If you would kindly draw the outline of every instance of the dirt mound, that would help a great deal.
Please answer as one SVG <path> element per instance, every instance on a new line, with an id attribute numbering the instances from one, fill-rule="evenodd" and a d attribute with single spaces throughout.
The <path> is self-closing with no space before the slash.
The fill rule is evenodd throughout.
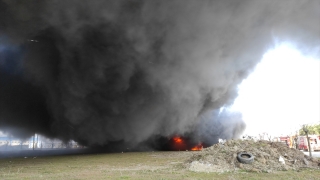
<path id="1" fill-rule="evenodd" d="M 204 149 L 201 151 L 193 155 L 186 163 L 188 169 L 192 171 L 201 172 L 226 172 L 231 171 L 244 170 L 258 172 L 271 172 L 285 170 L 298 170 L 301 168 L 314 168 L 319 169 L 320 162 L 319 159 L 311 158 L 300 151 L 295 149 L 289 148 L 284 144 L 277 142 L 271 142 L 262 140 L 256 142 L 252 140 L 228 140 L 224 144 L 220 143 Z M 240 163 L 237 159 L 237 155 L 241 152 L 246 152 L 251 153 L 254 157 L 254 161 L 250 164 L 246 164 Z M 279 161 L 280 157 L 284 159 L 284 164 Z"/>

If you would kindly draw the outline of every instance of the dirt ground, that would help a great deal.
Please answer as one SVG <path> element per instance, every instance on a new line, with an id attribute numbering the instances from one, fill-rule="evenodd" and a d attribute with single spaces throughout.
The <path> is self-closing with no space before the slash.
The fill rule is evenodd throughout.
<path id="1" fill-rule="evenodd" d="M 36 156 L 33 153 L 23 157 L 12 157 L 0 158 L 0 179 L 12 180 L 19 179 L 75 179 L 79 180 L 94 179 L 126 179 L 139 180 L 143 179 L 168 180 L 191 180 L 212 179 L 227 180 L 250 179 L 278 180 L 279 179 L 319 179 L 320 175 L 319 167 L 317 166 L 318 160 L 304 156 L 302 152 L 290 149 L 280 144 L 267 142 L 235 141 L 228 141 L 224 144 L 218 144 L 200 151 L 180 151 L 130 152 L 87 154 L 81 154 L 81 153 L 64 155 Z M 241 151 L 251 152 L 255 157 L 253 164 L 240 164 L 233 155 Z M 277 160 L 280 155 L 284 156 L 286 165 L 283 165 Z M 309 163 L 306 166 L 305 162 Z"/>
<path id="2" fill-rule="evenodd" d="M 289 148 L 284 144 L 279 142 L 262 141 L 244 140 L 228 140 L 224 144 L 220 143 L 210 147 L 204 149 L 198 154 L 193 155 L 186 163 L 186 166 L 189 170 L 197 172 L 226 172 L 243 170 L 257 172 L 266 172 L 270 173 L 275 171 L 292 170 L 298 171 L 303 168 L 307 168 L 320 169 L 320 162 L 318 158 L 311 158 L 300 151 L 295 149 Z M 246 152 L 251 153 L 254 157 L 254 162 L 250 164 L 246 164 L 240 163 L 237 159 L 237 155 L 241 152 Z M 284 164 L 279 161 L 280 158 L 284 159 Z"/>

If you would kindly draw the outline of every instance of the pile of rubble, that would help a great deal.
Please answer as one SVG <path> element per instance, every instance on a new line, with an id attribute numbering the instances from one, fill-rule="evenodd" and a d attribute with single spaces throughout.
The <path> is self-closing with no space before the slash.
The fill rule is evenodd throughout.
<path id="1" fill-rule="evenodd" d="M 187 160 L 186 165 L 189 170 L 199 172 L 223 172 L 243 170 L 257 172 L 270 172 L 288 170 L 298 170 L 302 168 L 313 168 L 320 169 L 320 160 L 317 158 L 312 158 L 308 156 L 304 155 L 304 153 L 300 151 L 295 149 L 289 148 L 284 144 L 279 142 L 273 142 L 261 140 L 262 141 L 244 140 L 228 140 L 228 141 L 221 143 L 216 144 L 210 147 L 206 148 L 199 152 L 194 154 L 191 158 Z M 239 152 L 244 152 L 251 153 L 254 157 L 254 161 L 250 164 L 243 164 L 238 161 L 237 156 Z"/>

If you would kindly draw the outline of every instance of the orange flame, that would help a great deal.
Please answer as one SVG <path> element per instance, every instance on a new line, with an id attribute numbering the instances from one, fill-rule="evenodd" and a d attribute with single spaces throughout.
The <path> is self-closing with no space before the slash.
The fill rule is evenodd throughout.
<path id="1" fill-rule="evenodd" d="M 174 137 L 173 140 L 175 143 L 182 143 L 183 141 L 181 137 Z"/>
<path id="2" fill-rule="evenodd" d="M 203 149 L 203 146 L 200 142 L 199 144 L 195 146 L 192 148 L 190 149 L 193 151 L 199 151 Z"/>

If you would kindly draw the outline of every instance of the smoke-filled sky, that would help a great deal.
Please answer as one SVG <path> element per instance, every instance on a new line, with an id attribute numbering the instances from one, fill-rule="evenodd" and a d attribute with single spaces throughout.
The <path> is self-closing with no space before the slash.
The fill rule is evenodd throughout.
<path id="1" fill-rule="evenodd" d="M 245 125 L 239 113 L 218 112 L 221 107 L 232 105 L 237 96 L 238 86 L 252 71 L 267 50 L 277 41 L 290 41 L 303 51 L 319 45 L 319 34 L 320 0 L 240 0 L 170 0 L 165 1 L 121 0 L 70 0 L 66 1 L 52 0 L 0 0 L 0 128 L 19 136 L 28 136 L 36 132 L 47 136 L 60 138 L 65 140 L 73 139 L 87 145 L 103 145 L 117 141 L 136 143 L 145 141 L 154 136 L 170 137 L 176 134 L 185 134 L 196 131 L 202 139 L 214 139 L 218 137 L 235 138 L 244 130 Z"/>

